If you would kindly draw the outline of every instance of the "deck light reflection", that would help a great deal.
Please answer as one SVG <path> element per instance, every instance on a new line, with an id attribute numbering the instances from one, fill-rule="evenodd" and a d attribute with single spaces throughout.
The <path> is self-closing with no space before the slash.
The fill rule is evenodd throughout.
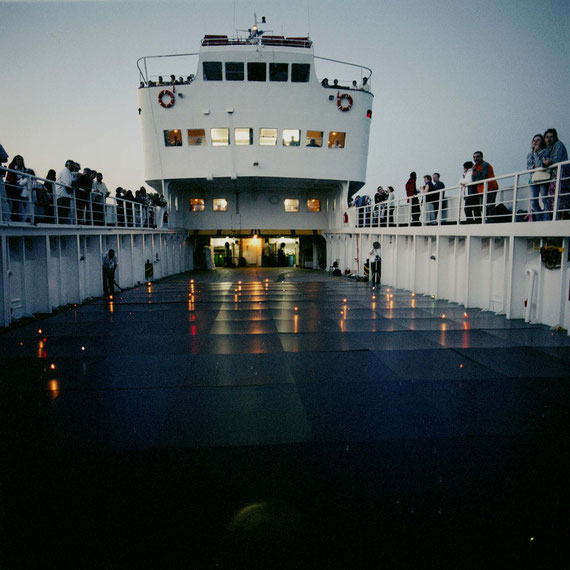
<path id="1" fill-rule="evenodd" d="M 48 386 L 51 393 L 52 399 L 56 399 L 59 395 L 59 382 L 55 379 L 49 382 Z"/>

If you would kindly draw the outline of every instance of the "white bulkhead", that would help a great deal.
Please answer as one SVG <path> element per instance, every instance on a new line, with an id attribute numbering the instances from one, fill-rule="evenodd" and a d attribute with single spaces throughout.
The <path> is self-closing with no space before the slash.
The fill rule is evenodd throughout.
<path id="1" fill-rule="evenodd" d="M 373 95 L 359 83 L 355 89 L 345 82 L 339 87 L 324 87 L 316 73 L 312 42 L 306 38 L 285 38 L 264 35 L 256 44 L 246 40 L 228 40 L 226 36 L 206 36 L 199 54 L 197 69 L 187 69 L 196 76 L 180 84 L 158 84 L 158 76 L 146 76 L 138 92 L 146 181 L 160 191 L 164 181 L 178 227 L 207 229 L 236 227 L 325 228 L 333 221 L 333 200 L 339 216 L 341 209 L 341 201 L 365 183 Z M 283 203 L 287 199 L 299 199 L 299 210 L 294 217 L 285 215 Z M 201 216 L 192 216 L 189 203 L 192 198 L 205 201 Z M 307 215 L 307 199 L 319 200 L 320 215 Z M 227 201 L 227 216 L 222 215 L 211 202 L 215 198 Z M 168 73 L 168 59 L 160 59 L 161 70 Z M 166 74 L 163 83 L 170 82 Z"/>

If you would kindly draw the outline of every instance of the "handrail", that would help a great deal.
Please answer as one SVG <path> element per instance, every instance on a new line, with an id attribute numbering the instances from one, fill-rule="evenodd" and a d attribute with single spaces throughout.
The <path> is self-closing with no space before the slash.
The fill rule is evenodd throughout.
<path id="1" fill-rule="evenodd" d="M 153 229 L 166 227 L 164 219 L 165 208 L 159 208 L 153 204 L 130 200 L 120 197 L 105 196 L 84 190 L 88 198 L 81 198 L 81 187 L 78 194 L 78 189 L 56 181 L 43 178 L 24 172 L 0 166 L 0 226 L 48 224 L 52 225 L 139 228 Z M 4 177 L 6 173 L 12 173 L 18 177 L 16 184 L 7 181 Z M 58 189 L 66 189 L 70 196 L 58 196 Z"/>
<path id="2" fill-rule="evenodd" d="M 477 181 L 464 185 L 460 184 L 427 193 L 421 192 L 412 197 L 349 208 L 343 225 L 364 228 L 436 225 L 506 223 L 514 223 L 526 221 L 551 221 L 570 220 L 570 161 L 565 161 L 551 166 L 547 169 L 541 168 L 526 170 Z M 532 173 L 545 170 L 551 171 L 551 179 L 541 182 L 531 182 Z M 489 189 L 489 182 L 497 182 L 498 190 Z M 352 221 L 351 210 L 357 212 Z M 476 192 L 479 186 L 483 187 L 483 192 Z"/>
<path id="3" fill-rule="evenodd" d="M 351 66 L 358 67 L 362 69 L 366 69 L 369 73 L 368 78 L 369 79 L 373 73 L 371 69 L 363 65 L 346 62 L 339 60 L 328 58 L 317 56 L 315 54 L 314 58 L 317 59 L 334 62 L 334 63 L 338 63 Z"/>
<path id="4" fill-rule="evenodd" d="M 144 56 L 138 59 L 136 63 L 137 63 L 137 67 L 139 71 L 140 77 L 142 81 L 147 82 L 148 80 L 147 76 L 148 72 L 146 69 L 146 59 L 152 59 L 167 58 L 176 57 L 195 56 L 199 55 L 199 52 L 193 52 L 195 53 L 174 54 L 160 55 Z M 144 74 L 140 66 L 140 65 L 141 60 L 145 62 L 145 72 Z"/>

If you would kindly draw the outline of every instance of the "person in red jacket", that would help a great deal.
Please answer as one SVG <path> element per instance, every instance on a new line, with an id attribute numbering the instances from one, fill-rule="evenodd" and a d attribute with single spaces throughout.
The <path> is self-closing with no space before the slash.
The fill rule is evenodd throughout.
<path id="1" fill-rule="evenodd" d="M 472 179 L 474 182 L 494 178 L 495 174 L 492 166 L 483 160 L 483 153 L 480 151 L 475 151 L 473 155 L 474 165 L 472 169 Z M 493 217 L 495 210 L 495 204 L 498 188 L 498 184 L 496 180 L 492 180 L 487 183 L 486 217 Z M 478 202 L 473 209 L 475 216 L 476 223 L 481 223 L 481 214 L 485 184 L 481 183 L 476 186 L 478 195 Z"/>
<path id="2" fill-rule="evenodd" d="M 412 225 L 420 225 L 420 206 L 419 201 L 417 197 L 418 191 L 417 193 L 416 181 L 417 177 L 416 172 L 411 172 L 410 177 L 405 186 L 406 192 L 408 199 L 409 204 L 411 200 L 411 213 Z"/>

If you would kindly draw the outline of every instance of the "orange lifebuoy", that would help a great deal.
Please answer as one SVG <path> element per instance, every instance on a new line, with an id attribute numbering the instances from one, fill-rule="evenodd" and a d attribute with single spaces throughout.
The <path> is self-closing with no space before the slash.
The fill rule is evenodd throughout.
<path id="1" fill-rule="evenodd" d="M 351 96 L 347 93 L 345 93 L 341 95 L 337 92 L 337 105 L 338 107 L 341 111 L 346 112 L 350 110 L 353 104 L 353 100 Z M 347 101 L 347 104 L 343 104 L 343 101 Z"/>
<path id="2" fill-rule="evenodd" d="M 158 97 L 158 101 L 160 105 L 164 108 L 169 108 L 173 106 L 175 102 L 175 97 L 173 92 L 169 90 L 163 90 L 159 93 Z M 170 97 L 170 101 L 166 102 L 162 99 L 166 96 Z"/>

